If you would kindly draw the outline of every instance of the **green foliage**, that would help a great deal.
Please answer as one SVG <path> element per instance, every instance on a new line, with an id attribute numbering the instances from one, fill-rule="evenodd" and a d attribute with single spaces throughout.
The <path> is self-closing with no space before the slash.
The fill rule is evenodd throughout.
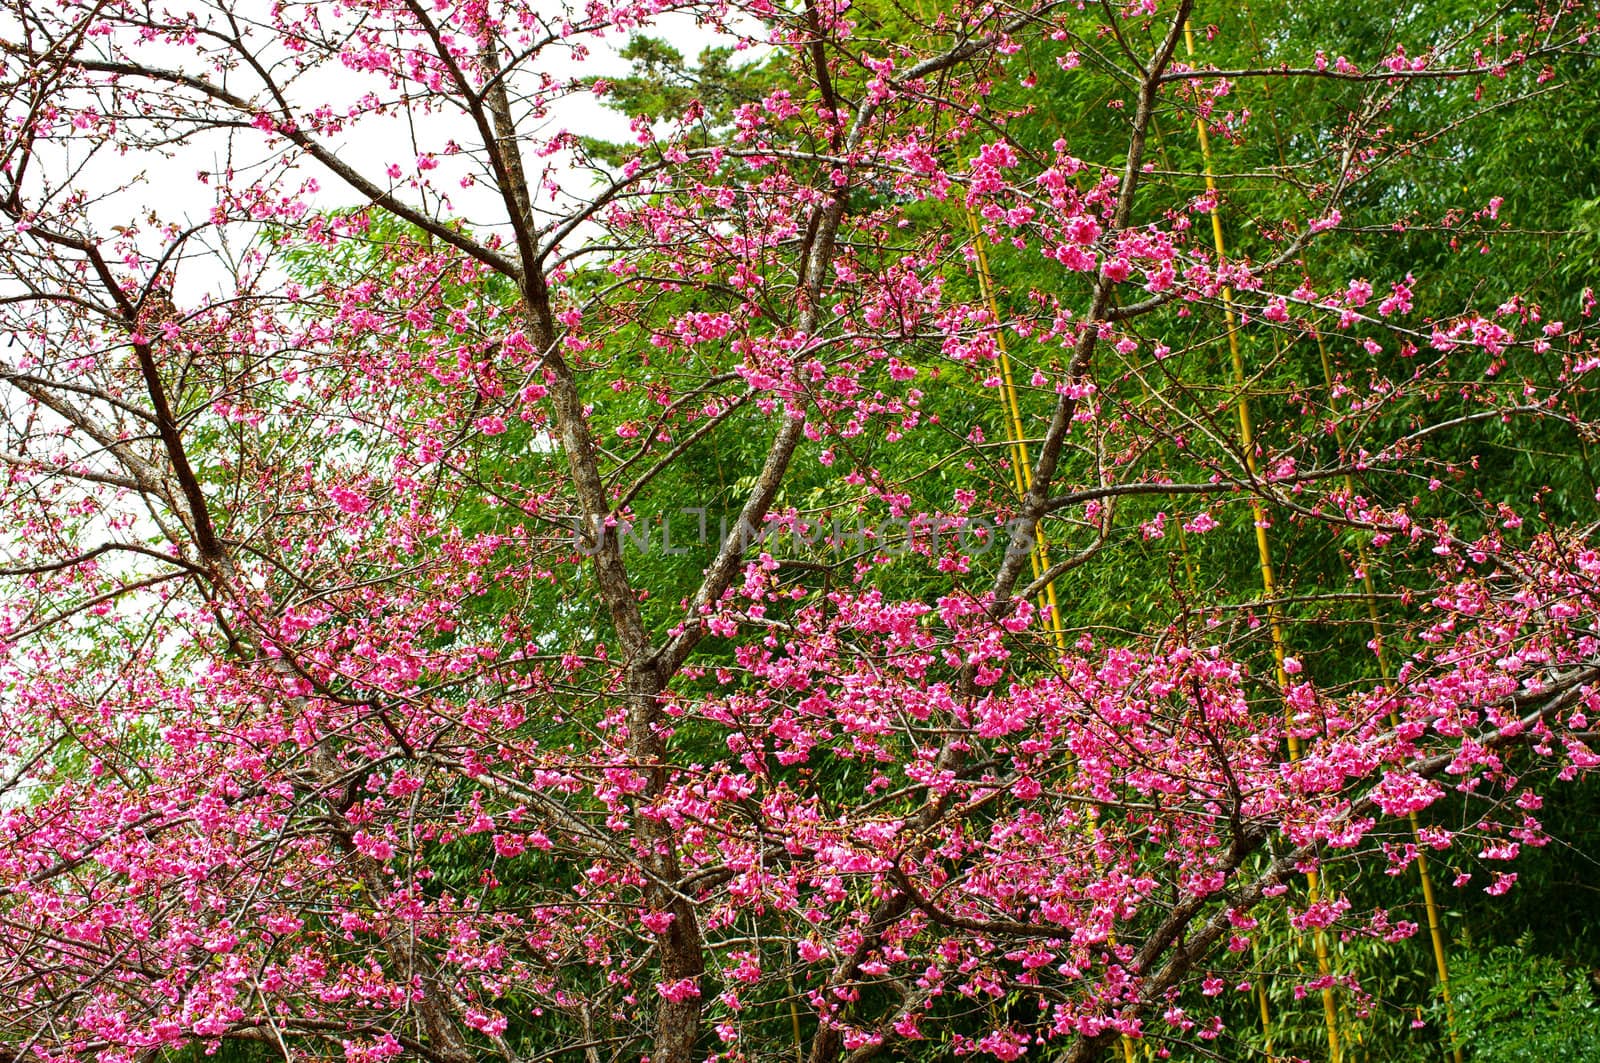
<path id="1" fill-rule="evenodd" d="M 1458 1027 L 1469 1058 L 1480 1063 L 1539 1063 L 1600 1058 L 1600 1006 L 1593 972 L 1574 968 L 1554 958 L 1529 952 L 1525 938 L 1517 943 L 1464 954 L 1457 960 L 1452 980 Z"/>
<path id="2" fill-rule="evenodd" d="M 730 126 L 738 106 L 758 100 L 779 83 L 785 64 L 777 59 L 743 63 L 733 48 L 721 46 L 706 47 L 691 64 L 680 50 L 660 38 L 641 35 L 630 38 L 619 54 L 632 65 L 630 73 L 618 78 L 585 78 L 585 84 L 597 89 L 603 81 L 606 104 L 613 110 L 630 117 L 645 115 L 653 121 L 678 121 L 693 113 L 697 115 L 706 141 L 714 140 L 716 132 Z M 611 165 L 619 165 L 630 149 L 592 136 L 580 140 L 589 158 Z"/>

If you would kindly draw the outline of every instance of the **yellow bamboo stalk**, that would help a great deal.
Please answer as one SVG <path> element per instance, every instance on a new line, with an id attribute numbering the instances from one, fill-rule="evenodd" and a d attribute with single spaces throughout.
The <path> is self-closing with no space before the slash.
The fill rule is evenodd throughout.
<path id="1" fill-rule="evenodd" d="M 1259 944 L 1254 938 L 1251 944 L 1254 967 L 1258 973 L 1252 980 L 1261 1021 L 1267 1063 L 1276 1063 L 1269 1002 L 1263 978 L 1259 974 L 1261 967 Z M 1186 586 L 1191 601 L 1198 600 L 1197 579 L 1182 520 L 1175 522 L 1177 526 L 1176 536 L 1184 569 Z M 1153 390 L 1141 379 L 1141 389 L 1148 398 L 1153 394 Z M 1146 1052 L 1147 1058 L 1151 1055 L 1147 1045 Z"/>
<path id="2" fill-rule="evenodd" d="M 1001 318 L 988 259 L 986 243 L 975 215 L 964 205 L 963 210 L 973 238 L 980 291 L 995 326 L 995 338 L 1001 375 L 1002 404 L 1006 413 L 1008 444 L 1014 486 L 1020 499 L 1033 487 L 1033 472 L 1006 340 L 1000 326 Z M 1048 622 L 1058 651 L 1065 651 L 1066 645 L 1055 584 L 1051 579 L 1039 595 L 1038 605 Z M 1046 539 L 1042 527 L 1035 530 L 1033 547 L 1030 558 L 1033 575 L 1036 580 L 1048 571 L 1051 563 Z"/>
<path id="3" fill-rule="evenodd" d="M 1272 1031 L 1270 1008 L 1263 978 L 1258 975 L 1253 981 L 1260 1017 L 1267 1063 L 1276 1063 Z M 1180 520 L 1177 524 L 1177 536 L 1191 600 L 1198 600 L 1194 565 L 1189 549 L 1183 524 Z M 1165 166 L 1169 171 L 1173 169 L 1159 123 L 1153 117 L 1151 126 L 1156 135 Z M 1252 954 L 1257 972 L 1261 969 L 1259 946 L 1252 940 Z M 1145 385 L 1147 396 L 1150 389 Z"/>
<path id="4" fill-rule="evenodd" d="M 1008 444 L 1014 489 L 1020 499 L 1033 487 L 1033 473 L 1006 341 L 1000 326 L 1001 318 L 988 259 L 986 242 L 976 216 L 963 200 L 962 210 L 973 238 L 980 292 L 991 315 L 1002 378 L 1002 403 L 1006 413 Z M 1066 643 L 1055 586 L 1052 579 L 1040 594 L 1037 604 L 1049 623 L 1058 652 L 1065 652 Z M 1035 528 L 1034 545 L 1029 557 L 1035 581 L 1051 567 L 1043 527 Z M 914 5 L 919 21 L 927 22 L 921 1 L 917 0 Z"/>
<path id="5" fill-rule="evenodd" d="M 1417 864 L 1440 991 L 1445 1006 L 1452 1063 L 1463 1063 L 1454 1004 L 1451 996 L 1447 952 L 1440 913 L 1420 838 L 1420 825 L 1416 812 L 1407 815 L 1418 849 Z M 1391 683 L 1394 675 L 1387 658 L 1375 585 L 1370 573 L 1370 559 L 1365 540 L 1360 540 L 1357 548 L 1369 618 L 1374 632 L 1374 647 L 1384 683 Z M 1287 165 L 1276 107 L 1268 106 L 1267 111 L 1271 125 L 1280 166 Z M 1319 331 L 1316 336 L 1325 385 L 1330 392 L 1333 386 L 1331 368 L 1323 338 Z M 1252 37 L 1258 62 L 1262 59 L 1263 49 L 1251 7 L 1246 3 L 1244 10 Z M 1344 446 L 1343 431 L 1336 418 L 1333 423 L 1336 441 L 1342 452 Z M 1347 472 L 1343 478 L 1348 493 L 1354 494 L 1354 478 Z M 1263 91 L 1270 102 L 1271 85 L 1263 85 Z M 1391 722 L 1398 727 L 1398 718 L 1391 712 Z"/>
<path id="6" fill-rule="evenodd" d="M 1445 1006 L 1452 1063 L 1464 1063 L 1459 1037 L 1455 1009 L 1451 993 L 1446 944 L 1439 910 L 1421 840 L 1419 818 L 1414 810 L 1407 815 L 1417 848 L 1417 864 L 1441 998 Z M 1357 553 L 1375 653 L 1383 682 L 1392 683 L 1394 675 L 1388 657 L 1375 582 L 1371 573 L 1371 556 L 1364 538 L 1357 543 Z M 1323 337 L 1320 332 L 1315 334 L 1326 389 L 1331 393 L 1333 386 L 1331 364 Z M 1335 441 L 1342 455 L 1345 442 L 1342 428 L 1336 417 L 1333 421 Z M 1354 496 L 1356 489 L 1353 475 L 1346 471 L 1342 479 L 1347 495 Z M 1398 728 L 1400 722 L 1397 713 L 1390 711 L 1391 724 Z"/>
<path id="7" fill-rule="evenodd" d="M 1290 685 L 1285 667 L 1286 643 L 1277 597 L 1277 587 L 1267 526 L 1267 515 L 1259 498 L 1253 494 L 1250 501 L 1277 681 L 1281 690 Z M 1241 448 L 1252 480 L 1258 473 L 1254 450 L 1254 430 L 1246 384 L 1246 376 L 1231 286 L 1222 287 L 1224 317 L 1235 383 L 1238 389 L 1237 409 Z M 1226 247 L 1217 195 L 1211 147 L 1204 117 L 1197 117 L 1196 129 L 1204 163 L 1204 180 L 1213 202 L 1209 214 L 1219 266 L 1226 257 Z M 1342 1063 L 1336 998 L 1331 986 L 1324 986 L 1321 993 L 1326 1027 L 1330 1063 Z M 1325 936 L 1320 927 L 1313 936 L 1319 976 L 1326 979 L 1332 971 Z M 1314 905 L 1320 898 L 1319 876 L 1313 871 L 1306 874 L 1309 899 Z M 1292 730 L 1287 733 L 1290 761 L 1298 761 L 1301 747 Z M 1184 24 L 1186 53 L 1191 59 L 1195 53 L 1192 26 Z"/>
<path id="8" fill-rule="evenodd" d="M 973 237 L 980 290 L 996 328 L 995 337 L 1001 371 L 1002 400 L 1007 416 L 1007 430 L 1014 485 L 1020 499 L 1033 487 L 1033 472 L 1005 337 L 999 326 L 1001 320 L 984 237 L 975 215 L 964 206 L 965 216 Z M 1039 607 L 1046 617 L 1058 652 L 1065 652 L 1066 644 L 1054 580 L 1049 580 L 1039 597 Z M 1030 560 L 1035 580 L 1047 573 L 1051 565 L 1045 533 L 1041 527 L 1036 529 Z M 1124 1034 L 1120 1039 L 1125 1063 L 1134 1063 L 1134 1052 L 1131 1038 Z M 1097 816 L 1090 806 L 1091 828 Z"/>
<path id="9" fill-rule="evenodd" d="M 1034 487 L 1033 470 L 1016 388 L 987 252 L 987 245 L 976 215 L 963 202 L 963 212 L 973 239 L 980 293 L 989 311 L 999 358 L 1002 386 L 1002 403 L 1006 413 L 1008 446 L 1014 488 L 1021 499 Z M 1066 640 L 1054 579 L 1046 583 L 1038 599 L 1038 606 L 1046 618 L 1058 653 L 1066 652 Z M 1051 562 L 1044 530 L 1042 526 L 1035 528 L 1030 562 L 1035 581 L 1048 572 Z M 1125 1063 L 1135 1063 L 1131 1038 L 1125 1035 L 1120 1039 Z M 1090 806 L 1091 826 L 1095 820 L 1095 809 Z M 918 16 L 922 17 L 918 2 Z"/>
<path id="10" fill-rule="evenodd" d="M 1252 955 L 1256 962 L 1257 975 L 1254 980 L 1264 1038 L 1264 1048 L 1268 1063 L 1275 1063 L 1276 1058 L 1274 1048 L 1268 998 L 1265 987 L 1264 972 L 1259 957 L 1259 946 L 1253 938 L 1252 943 Z"/>

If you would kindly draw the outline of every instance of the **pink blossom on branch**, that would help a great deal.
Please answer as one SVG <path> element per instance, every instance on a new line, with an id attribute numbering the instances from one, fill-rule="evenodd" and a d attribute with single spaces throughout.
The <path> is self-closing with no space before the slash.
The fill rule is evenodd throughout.
<path id="1" fill-rule="evenodd" d="M 1469 122 L 1482 79 L 1471 57 L 1426 40 L 1360 57 L 1229 71 L 1182 58 L 1188 2 L 1012 9 L 946 4 L 900 42 L 866 36 L 850 3 L 595 3 L 567 12 L 513 3 L 173 7 L 36 5 L 4 38 L 5 329 L 0 636 L 0 904 L 8 1038 L 44 1060 L 122 1060 L 235 1038 L 354 1060 L 520 1058 L 527 1036 L 666 1063 L 754 1053 L 773 1006 L 806 1026 L 812 1063 L 834 1063 L 949 1033 L 961 1053 L 1089 1060 L 1115 1037 L 1214 1040 L 1267 912 L 1304 930 L 1401 940 L 1415 930 L 1348 891 L 1307 897 L 1301 876 L 1327 862 L 1368 858 L 1397 873 L 1427 850 L 1491 861 L 1490 896 L 1515 887 L 1514 858 L 1544 842 L 1540 791 L 1595 767 L 1600 562 L 1572 527 L 1536 526 L 1521 500 L 1471 501 L 1474 466 L 1438 441 L 1473 425 L 1561 426 L 1579 439 L 1595 343 L 1512 291 L 1439 317 L 1427 276 L 1333 276 L 1321 249 L 1375 224 L 1358 191 L 1414 152 L 1373 105 L 1322 136 L 1336 179 L 1275 200 L 1304 205 L 1252 220 L 1260 240 L 1219 254 L 1206 216 L 1242 208 L 1231 183 L 1178 173 L 1154 142 L 1271 78 L 1384 96 L 1434 85 Z M 1315 545 L 1358 584 L 1371 567 L 1396 581 L 1381 637 L 1399 668 L 1329 681 L 1315 652 L 1272 658 L 1278 614 L 1218 558 L 1259 531 Z M 684 11 L 783 73 L 789 85 L 625 121 L 628 143 L 602 152 L 572 130 L 568 102 L 633 90 L 572 74 L 619 38 L 663 32 Z M 1274 376 L 1273 414 L 1247 442 L 1229 435 L 1237 395 L 1209 367 L 1226 337 L 1329 347 L 1327 384 Z M 1146 50 L 1119 72 L 1115 141 L 1080 144 L 1028 124 L 1103 39 Z M 201 160 L 195 202 L 108 221 L 135 161 Z M 1553 6 L 1496 81 L 1537 73 L 1594 28 Z M 1471 826 L 1396 835 L 1397 820 L 1469 794 L 1488 808 Z M 1216 128 L 1222 158 L 1265 134 L 1242 104 Z M 1131 571 L 1152 585 L 1107 623 L 1102 600 Z M 1323 981 L 1355 996 L 1352 971 Z"/>

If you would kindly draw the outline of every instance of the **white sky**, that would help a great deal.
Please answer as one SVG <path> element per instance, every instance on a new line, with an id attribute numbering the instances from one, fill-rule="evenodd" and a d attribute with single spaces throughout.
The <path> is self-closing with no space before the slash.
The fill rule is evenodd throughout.
<path id="1" fill-rule="evenodd" d="M 137 224 L 152 214 L 162 221 L 190 225 L 205 221 L 217 199 L 218 185 L 203 183 L 197 175 L 232 165 L 238 174 L 250 173 L 271 156 L 264 135 L 254 130 L 207 132 L 160 151 L 135 151 L 119 156 L 104 151 L 80 170 L 72 185 L 103 194 L 87 211 L 92 225 L 103 238 L 116 227 Z M 485 179 L 465 189 L 460 180 L 474 169 L 475 130 L 459 112 L 427 115 L 399 112 L 384 116 L 362 117 L 332 143 L 340 156 L 355 163 L 365 176 L 383 182 L 389 165 L 399 167 L 400 177 L 392 182 L 407 202 L 418 203 L 418 192 L 404 186 L 418 175 L 418 153 L 435 152 L 439 166 L 426 174 L 431 184 L 450 198 L 451 215 L 465 219 L 481 232 L 505 225 L 505 212 L 498 193 Z M 542 166 L 551 165 L 554 178 L 570 199 L 556 210 L 581 202 L 593 178 L 561 158 L 539 159 L 535 150 L 539 143 L 562 129 L 621 142 L 630 140 L 629 120 L 586 93 L 557 100 L 548 118 L 520 125 L 530 184 L 537 184 Z M 327 102 L 338 112 L 371 90 L 384 97 L 382 79 L 330 66 L 303 77 L 295 86 L 294 104 Z M 592 42 L 591 58 L 576 64 L 563 50 L 552 49 L 534 61 L 535 68 L 563 78 L 583 75 L 613 77 L 627 73 L 630 66 L 616 55 L 625 37 Z M 206 293 L 225 296 L 232 287 L 218 263 L 203 265 L 202 246 L 215 250 L 215 235 L 206 234 L 178 270 L 178 305 L 193 305 Z M 306 201 L 316 210 L 360 205 L 363 197 L 314 162 L 299 165 L 296 179 L 282 178 L 273 183 L 289 192 L 304 178 L 316 178 L 320 190 Z M 666 39 L 691 59 L 720 38 L 683 15 L 667 15 L 647 33 Z M 452 158 L 443 156 L 444 146 L 454 137 L 467 152 Z M 147 254 L 160 248 L 161 240 L 140 241 Z M 60 162 L 74 151 L 70 144 Z"/>

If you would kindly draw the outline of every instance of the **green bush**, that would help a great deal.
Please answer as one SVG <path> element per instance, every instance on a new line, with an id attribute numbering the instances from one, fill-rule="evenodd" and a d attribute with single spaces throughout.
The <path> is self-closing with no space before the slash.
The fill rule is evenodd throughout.
<path id="1" fill-rule="evenodd" d="M 1600 1059 L 1600 1005 L 1592 972 L 1570 966 L 1559 959 L 1528 953 L 1525 942 L 1481 952 L 1463 952 L 1456 962 L 1452 980 L 1457 1023 L 1468 1058 L 1479 1063 L 1515 1063 L 1526 1060 L 1541 1063 Z"/>

